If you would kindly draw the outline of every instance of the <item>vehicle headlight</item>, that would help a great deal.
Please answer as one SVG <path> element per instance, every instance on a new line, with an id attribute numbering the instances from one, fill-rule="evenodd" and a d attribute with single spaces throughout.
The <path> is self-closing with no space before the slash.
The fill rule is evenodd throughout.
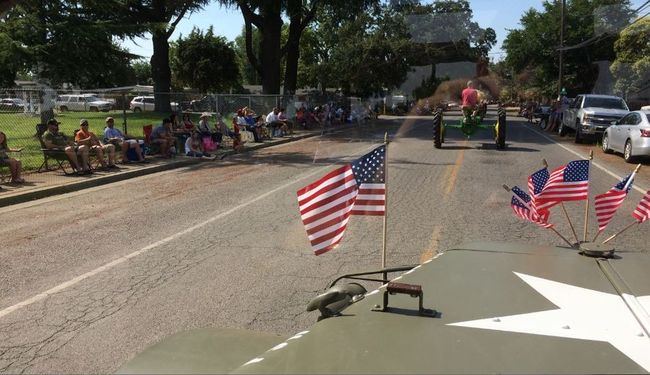
<path id="1" fill-rule="evenodd" d="M 583 124 L 587 124 L 588 122 L 591 118 L 591 116 L 586 114 L 583 117 Z"/>

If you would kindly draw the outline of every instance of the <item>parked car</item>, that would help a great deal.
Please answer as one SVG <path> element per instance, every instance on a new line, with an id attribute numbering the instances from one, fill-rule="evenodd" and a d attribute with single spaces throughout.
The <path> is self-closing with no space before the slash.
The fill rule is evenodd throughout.
<path id="1" fill-rule="evenodd" d="M 112 103 L 102 100 L 91 94 L 73 94 L 69 95 L 61 95 L 57 97 L 56 103 L 56 107 L 58 110 L 63 112 L 68 111 L 85 111 L 96 112 L 101 111 L 106 112 L 112 109 Z"/>
<path id="2" fill-rule="evenodd" d="M 601 136 L 611 123 L 620 119 L 628 113 L 629 109 L 625 101 L 621 98 L 616 96 L 587 94 L 577 96 L 563 113 L 563 119 L 559 127 L 558 132 L 560 136 L 564 136 L 570 128 L 575 132 L 575 143 L 580 143 L 587 137 L 592 137 Z"/>
<path id="3" fill-rule="evenodd" d="M 0 111 L 21 112 L 25 111 L 26 103 L 22 99 L 18 98 L 4 98 L 0 100 Z"/>
<path id="4" fill-rule="evenodd" d="M 130 110 L 135 112 L 139 112 L 154 111 L 155 109 L 155 101 L 154 96 L 136 96 L 130 103 Z M 178 103 L 174 102 L 170 102 L 171 107 L 172 111 L 176 112 L 180 110 Z"/>
<path id="5" fill-rule="evenodd" d="M 637 157 L 644 156 L 650 156 L 650 108 L 646 110 L 631 112 L 607 128 L 603 134 L 602 149 L 605 153 L 618 152 L 622 153 L 625 161 L 632 163 Z"/>

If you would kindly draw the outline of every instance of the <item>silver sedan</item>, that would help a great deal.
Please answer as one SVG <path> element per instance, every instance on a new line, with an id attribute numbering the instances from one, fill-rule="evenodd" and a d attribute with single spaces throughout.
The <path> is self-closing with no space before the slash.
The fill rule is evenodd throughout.
<path id="1" fill-rule="evenodd" d="M 602 145 L 602 149 L 605 153 L 618 152 L 622 153 L 626 162 L 632 163 L 636 157 L 645 156 L 650 156 L 650 110 L 644 110 L 640 111 L 635 111 L 631 112 L 607 128 L 603 136 Z"/>

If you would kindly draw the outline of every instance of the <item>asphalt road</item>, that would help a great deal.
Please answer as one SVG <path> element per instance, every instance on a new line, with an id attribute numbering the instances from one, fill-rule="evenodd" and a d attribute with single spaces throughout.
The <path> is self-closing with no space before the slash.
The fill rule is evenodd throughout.
<path id="1" fill-rule="evenodd" d="M 382 242 L 382 218 L 352 216 L 341 247 L 318 257 L 312 254 L 297 211 L 296 191 L 340 164 L 364 154 L 381 143 L 385 130 L 392 136 L 388 151 L 388 266 L 414 264 L 429 259 L 436 253 L 465 242 L 487 240 L 564 245 L 555 234 L 514 217 L 509 205 L 510 197 L 501 184 L 526 186 L 526 176 L 540 167 L 545 157 L 552 168 L 586 155 L 590 147 L 559 141 L 522 121 L 510 120 L 507 151 L 497 151 L 489 131 L 481 131 L 467 141 L 458 130 L 449 129 L 443 149 L 434 150 L 429 118 L 389 117 L 365 128 L 286 144 L 243 155 L 2 209 L 0 264 L 0 373 L 109 373 L 144 349 L 171 334 L 192 328 L 209 327 L 242 328 L 290 335 L 315 323 L 317 313 L 305 313 L 305 304 L 338 275 L 380 267 Z M 633 168 L 617 156 L 604 155 L 594 144 L 595 155 L 591 187 L 592 196 L 606 191 Z M 605 233 L 610 235 L 632 221 L 630 213 L 650 185 L 650 171 L 646 167 L 636 180 L 636 186 Z M 614 243 L 619 251 L 648 251 L 648 228 L 646 224 L 632 229 Z M 582 238 L 584 202 L 565 205 Z M 551 219 L 568 239 L 573 236 L 560 210 L 555 207 Z M 589 239 L 595 234 L 595 218 L 591 207 Z"/>

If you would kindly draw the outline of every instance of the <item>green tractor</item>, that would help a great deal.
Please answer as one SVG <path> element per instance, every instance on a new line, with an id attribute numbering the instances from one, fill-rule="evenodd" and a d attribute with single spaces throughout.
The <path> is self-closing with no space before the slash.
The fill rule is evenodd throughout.
<path id="1" fill-rule="evenodd" d="M 464 135 L 468 138 L 472 135 L 479 129 L 494 129 L 494 137 L 497 149 L 505 149 L 506 145 L 506 113 L 504 108 L 499 107 L 497 120 L 495 124 L 482 124 L 485 114 L 485 110 L 481 110 L 474 115 L 471 113 L 464 113 L 458 124 L 446 124 L 443 120 L 443 113 L 440 107 L 434 113 L 433 123 L 434 133 L 434 147 L 440 149 L 445 138 L 447 127 L 454 128 L 459 128 Z"/>

